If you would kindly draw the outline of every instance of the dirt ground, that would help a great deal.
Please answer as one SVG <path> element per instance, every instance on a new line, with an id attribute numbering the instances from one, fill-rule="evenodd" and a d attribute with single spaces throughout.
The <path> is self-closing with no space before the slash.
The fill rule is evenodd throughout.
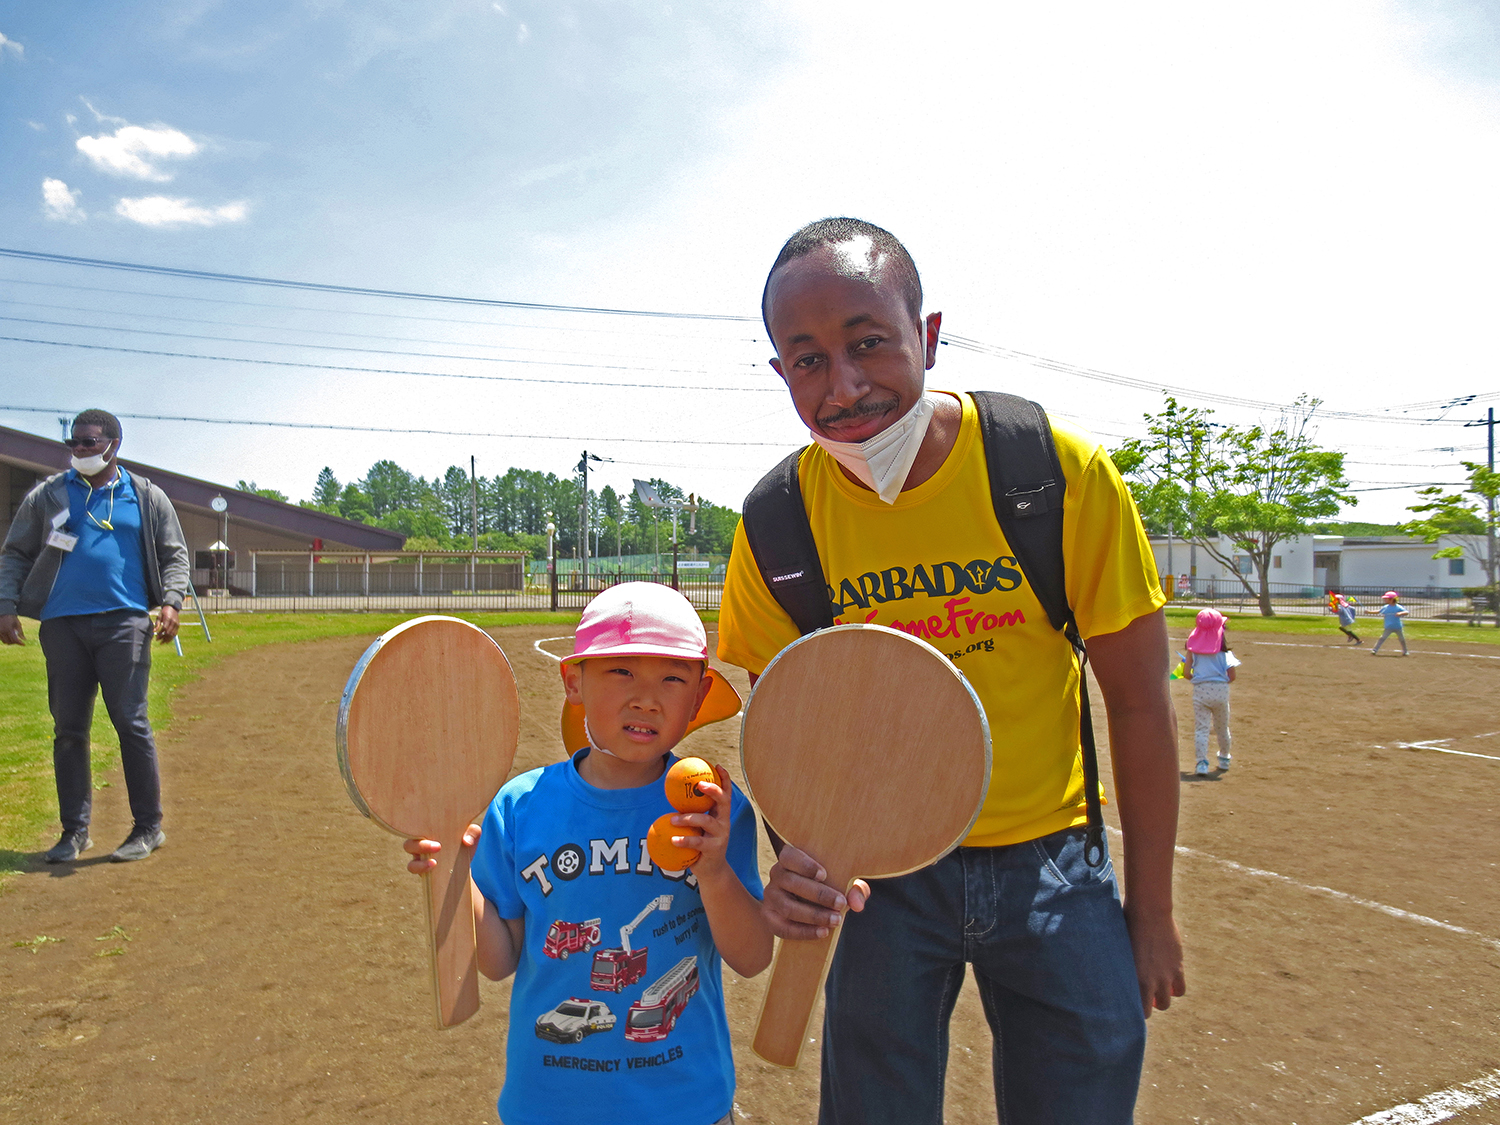
<path id="1" fill-rule="evenodd" d="M 346 798 L 333 754 L 333 722 L 342 685 L 367 638 L 256 649 L 227 660 L 179 695 L 175 728 L 162 740 L 168 845 L 147 862 L 113 866 L 103 859 L 128 828 L 122 782 L 96 794 L 95 849 L 73 868 L 34 863 L 0 895 L 0 1122 L 494 1122 L 510 986 L 484 982 L 484 1008 L 470 1023 L 442 1033 L 430 1028 L 418 883 L 405 872 L 399 842 L 359 816 Z M 1194 779 L 1190 687 L 1176 683 L 1184 773 L 1177 911 L 1187 944 L 1188 996 L 1153 1018 L 1138 1121 L 1336 1125 L 1476 1079 L 1500 1066 L 1500 910 L 1496 783 L 1500 781 L 1499 648 L 1429 642 L 1405 659 L 1305 638 L 1258 635 L 1236 648 L 1245 662 L 1233 693 L 1235 764 L 1227 774 Z M 731 1024 L 739 1050 L 738 1120 L 798 1125 L 816 1120 L 816 1054 L 793 1073 L 762 1064 L 747 1050 L 765 977 L 744 981 L 726 972 Z M 564 631 L 555 626 L 496 631 L 517 672 L 524 712 L 517 772 L 559 759 L 557 671 L 532 643 Z M 986 1027 L 971 983 L 955 1012 L 947 1121 L 994 1121 Z M 695 734 L 690 748 L 737 771 L 737 723 Z M 1500 1119 L 1499 1102 L 1448 1118 L 1468 1125 Z"/>

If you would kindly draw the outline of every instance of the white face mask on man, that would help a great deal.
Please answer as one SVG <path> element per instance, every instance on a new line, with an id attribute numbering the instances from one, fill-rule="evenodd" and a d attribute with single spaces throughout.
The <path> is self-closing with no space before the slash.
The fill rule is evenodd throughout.
<path id="1" fill-rule="evenodd" d="M 104 449 L 100 453 L 84 458 L 79 458 L 76 454 L 71 457 L 71 466 L 80 474 L 86 476 L 94 476 L 104 471 L 108 463 L 108 454 L 113 443 L 111 442 L 105 445 Z"/>
<path id="2" fill-rule="evenodd" d="M 935 409 L 935 399 L 924 393 L 911 410 L 894 424 L 864 442 L 848 443 L 833 441 L 812 432 L 813 439 L 859 480 L 870 488 L 887 504 L 894 504 L 904 485 L 924 438 Z"/>

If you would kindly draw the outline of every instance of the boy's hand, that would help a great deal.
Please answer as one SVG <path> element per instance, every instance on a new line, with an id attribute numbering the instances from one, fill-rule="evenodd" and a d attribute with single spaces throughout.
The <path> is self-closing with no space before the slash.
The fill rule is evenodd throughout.
<path id="1" fill-rule="evenodd" d="M 679 827 L 695 827 L 704 831 L 702 836 L 687 835 L 671 837 L 672 842 L 678 846 L 698 849 L 702 855 L 691 868 L 700 880 L 707 876 L 711 879 L 727 867 L 727 849 L 730 833 L 731 806 L 729 777 L 722 767 L 716 765 L 712 767 L 720 784 L 703 783 L 698 787 L 704 795 L 712 797 L 715 803 L 713 809 L 703 813 L 678 813 L 673 816 L 671 823 Z"/>
<path id="2" fill-rule="evenodd" d="M 408 870 L 414 875 L 425 875 L 437 866 L 434 856 L 442 849 L 439 841 L 412 838 L 403 842 L 403 849 L 414 857 L 408 864 Z M 477 845 L 482 829 L 480 824 L 472 823 L 465 831 L 463 838 L 463 847 L 470 850 Z"/>

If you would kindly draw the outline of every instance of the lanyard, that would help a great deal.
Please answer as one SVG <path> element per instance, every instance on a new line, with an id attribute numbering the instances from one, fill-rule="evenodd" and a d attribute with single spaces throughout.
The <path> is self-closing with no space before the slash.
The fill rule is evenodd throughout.
<path id="1" fill-rule="evenodd" d="M 120 482 L 120 477 L 117 472 L 115 479 L 108 485 L 103 487 L 109 491 L 110 502 L 108 518 L 101 520 L 93 513 L 89 511 L 89 505 L 95 490 L 85 477 L 85 483 L 89 490 L 85 503 L 85 516 L 102 530 L 110 531 L 114 530 L 112 522 L 117 488 Z"/>

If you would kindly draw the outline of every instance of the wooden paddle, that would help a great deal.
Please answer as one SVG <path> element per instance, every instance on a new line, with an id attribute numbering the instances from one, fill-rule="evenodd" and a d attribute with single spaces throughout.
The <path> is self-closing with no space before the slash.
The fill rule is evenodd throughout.
<path id="1" fill-rule="evenodd" d="M 932 646 L 903 632 L 875 625 L 850 624 L 826 629 L 799 639 L 780 652 L 757 680 L 744 714 L 741 741 L 742 776 L 767 823 L 782 839 L 816 859 L 827 871 L 827 883 L 845 892 L 856 878 L 886 878 L 908 873 L 940 860 L 969 834 L 988 789 L 991 757 L 988 724 L 980 701 L 958 669 Z M 780 941 L 752 1048 L 761 1058 L 781 1066 L 796 1067 L 816 998 L 841 928 L 834 926 L 828 938 Z"/>
<path id="2" fill-rule="evenodd" d="M 411 620 L 382 635 L 364 652 L 346 684 L 338 715 L 336 736 L 339 765 L 352 801 L 362 813 L 398 837 L 436 839 L 441 845 L 436 868 L 422 877 L 428 924 L 430 961 L 438 1028 L 453 1027 L 479 1008 L 476 944 L 469 888 L 469 858 L 462 848 L 463 831 L 481 814 L 508 777 L 517 745 L 519 705 L 513 671 L 497 643 L 480 628 L 456 618 L 429 616 Z"/>

